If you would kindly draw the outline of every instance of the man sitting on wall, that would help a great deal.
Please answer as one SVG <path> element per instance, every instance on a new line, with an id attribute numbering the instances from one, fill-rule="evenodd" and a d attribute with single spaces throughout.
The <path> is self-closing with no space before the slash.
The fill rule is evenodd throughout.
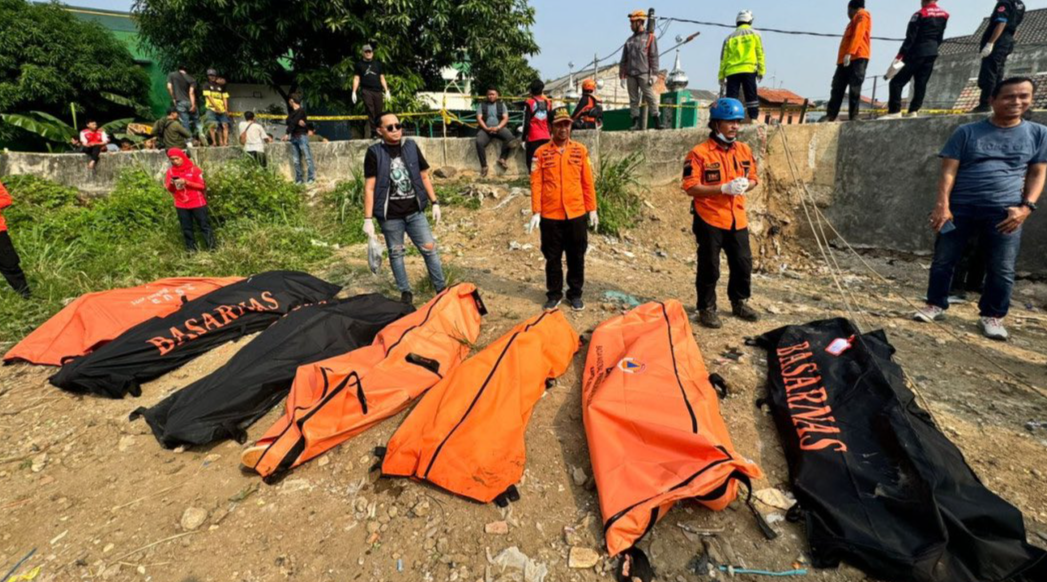
<path id="1" fill-rule="evenodd" d="M 928 322 L 942 319 L 949 306 L 948 296 L 955 269 L 971 236 L 980 235 L 986 263 L 987 277 L 979 305 L 981 332 L 990 339 L 1006 341 L 1009 335 L 1003 323 L 1009 308 L 1023 224 L 1035 210 L 1047 177 L 1047 126 L 1022 120 L 1033 101 L 1036 89 L 1032 79 L 1015 77 L 1004 81 L 995 88 L 990 99 L 993 114 L 989 119 L 959 127 L 940 153 L 942 164 L 936 205 L 930 216 L 930 226 L 938 233 L 927 294 L 927 305 L 915 314 L 915 320 Z"/>

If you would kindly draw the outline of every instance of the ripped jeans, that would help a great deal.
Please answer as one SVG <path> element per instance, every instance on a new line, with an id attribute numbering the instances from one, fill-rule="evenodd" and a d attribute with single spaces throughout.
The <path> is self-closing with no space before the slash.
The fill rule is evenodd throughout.
<path id="1" fill-rule="evenodd" d="M 424 259 L 430 280 L 438 293 L 445 288 L 446 283 L 435 241 L 425 214 L 421 212 L 415 212 L 403 218 L 380 220 L 379 226 L 385 238 L 389 254 L 390 263 L 398 289 L 402 292 L 412 292 L 404 261 L 405 252 L 404 239 L 406 233 L 421 253 Z"/>

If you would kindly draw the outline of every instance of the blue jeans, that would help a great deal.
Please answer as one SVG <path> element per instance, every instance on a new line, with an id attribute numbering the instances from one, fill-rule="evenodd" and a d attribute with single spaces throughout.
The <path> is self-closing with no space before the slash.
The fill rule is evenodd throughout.
<path id="1" fill-rule="evenodd" d="M 308 182 L 313 182 L 315 179 L 315 168 L 307 134 L 303 134 L 297 137 L 292 137 L 290 141 L 292 148 L 292 161 L 296 183 L 302 183 L 302 172 L 301 159 L 303 154 L 308 168 Z"/>
<path id="2" fill-rule="evenodd" d="M 442 265 L 428 221 L 424 213 L 417 212 L 400 219 L 379 220 L 379 226 L 385 238 L 389 254 L 390 263 L 398 289 L 402 292 L 412 292 L 404 261 L 405 251 L 404 240 L 405 232 L 421 253 L 424 259 L 430 280 L 437 292 L 442 291 L 446 286 Z"/>
<path id="3" fill-rule="evenodd" d="M 175 105 L 177 110 L 180 122 L 193 136 L 196 136 L 199 126 L 199 111 L 190 112 L 192 104 L 188 101 L 177 101 Z"/>
<path id="4" fill-rule="evenodd" d="M 1005 208 L 991 209 L 964 209 L 954 211 L 955 230 L 937 236 L 934 258 L 930 269 L 929 284 L 927 295 L 929 304 L 948 310 L 948 297 L 955 268 L 963 256 L 968 240 L 977 233 L 985 255 L 987 278 L 979 304 L 980 316 L 1002 318 L 1008 313 L 1015 276 L 1015 267 L 1020 248 L 1021 229 L 1009 234 L 1000 233 L 996 225 L 1008 217 Z"/>

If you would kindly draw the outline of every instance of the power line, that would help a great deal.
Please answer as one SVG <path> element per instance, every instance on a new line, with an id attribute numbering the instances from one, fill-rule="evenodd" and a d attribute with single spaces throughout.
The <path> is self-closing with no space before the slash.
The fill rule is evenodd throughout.
<path id="1" fill-rule="evenodd" d="M 777 29 L 760 27 L 755 30 L 762 32 L 767 32 L 790 35 L 801 36 L 809 36 L 827 38 L 842 38 L 844 35 L 825 33 Z M 732 25 L 710 22 L 670 17 L 658 17 L 660 19 L 703 26 L 707 26 L 731 29 L 737 28 L 737 25 Z M 872 39 L 877 40 L 895 42 L 902 42 L 906 39 L 901 38 L 871 37 Z"/>

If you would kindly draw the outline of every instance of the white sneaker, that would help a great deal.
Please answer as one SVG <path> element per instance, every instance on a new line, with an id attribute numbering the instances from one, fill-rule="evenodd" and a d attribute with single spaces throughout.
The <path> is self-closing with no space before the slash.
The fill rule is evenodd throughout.
<path id="1" fill-rule="evenodd" d="M 906 114 L 907 119 L 908 118 L 916 118 L 920 115 L 918 111 L 914 112 L 911 112 Z"/>
<path id="2" fill-rule="evenodd" d="M 979 326 L 984 336 L 990 339 L 1001 341 L 1007 341 L 1010 335 L 1004 326 L 1001 318 L 989 317 L 981 317 L 979 321 Z"/>
<path id="3" fill-rule="evenodd" d="M 913 319 L 916 321 L 927 323 L 944 319 L 945 315 L 945 310 L 937 306 L 931 305 L 927 305 L 915 313 Z"/>
<path id="4" fill-rule="evenodd" d="M 902 113 L 896 113 L 892 114 L 886 114 L 878 118 L 878 120 L 892 120 L 901 119 L 902 117 Z"/>

